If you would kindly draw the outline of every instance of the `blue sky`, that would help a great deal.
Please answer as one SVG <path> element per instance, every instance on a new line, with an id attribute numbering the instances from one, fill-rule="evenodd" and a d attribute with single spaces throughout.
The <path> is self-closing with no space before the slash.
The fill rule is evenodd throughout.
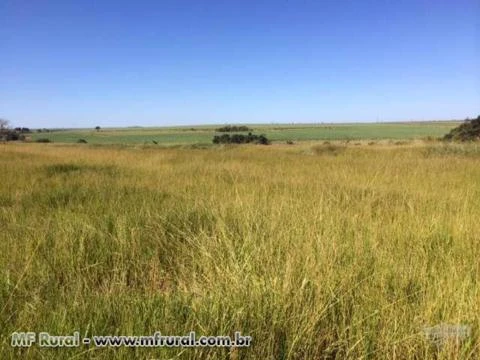
<path id="1" fill-rule="evenodd" d="M 279 0 L 205 1 L 198 0 L 150 1 L 52 1 L 0 0 L 0 40 L 1 58 L 0 117 L 7 118 L 13 125 L 33 127 L 150 126 L 215 123 L 328 122 L 384 121 L 466 118 L 480 114 L 480 0 L 388 0 L 283 1 Z"/>

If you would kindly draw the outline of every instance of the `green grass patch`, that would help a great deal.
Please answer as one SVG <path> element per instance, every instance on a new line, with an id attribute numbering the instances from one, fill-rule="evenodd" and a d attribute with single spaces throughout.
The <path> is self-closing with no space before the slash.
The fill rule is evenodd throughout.
<path id="1" fill-rule="evenodd" d="M 425 122 L 420 123 L 349 124 L 315 125 L 251 125 L 252 132 L 264 134 L 269 139 L 275 142 L 325 140 L 364 140 L 369 139 L 373 140 L 384 139 L 417 139 L 431 137 L 435 138 L 442 137 L 459 123 L 453 122 Z M 33 142 L 41 138 L 47 138 L 53 142 L 76 143 L 81 139 L 85 140 L 88 144 L 160 144 L 207 144 L 211 143 L 213 136 L 218 134 L 214 127 L 203 127 L 189 128 L 140 128 L 104 129 L 100 131 L 88 130 L 73 130 L 55 131 L 48 133 L 32 133 Z"/>

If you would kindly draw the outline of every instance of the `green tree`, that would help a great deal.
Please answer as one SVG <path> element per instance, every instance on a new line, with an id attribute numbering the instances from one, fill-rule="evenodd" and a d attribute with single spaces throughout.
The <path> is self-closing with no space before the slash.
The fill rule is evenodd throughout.
<path id="1" fill-rule="evenodd" d="M 9 124 L 8 120 L 4 119 L 1 119 L 0 117 L 0 133 L 2 133 L 8 129 L 9 128 Z"/>

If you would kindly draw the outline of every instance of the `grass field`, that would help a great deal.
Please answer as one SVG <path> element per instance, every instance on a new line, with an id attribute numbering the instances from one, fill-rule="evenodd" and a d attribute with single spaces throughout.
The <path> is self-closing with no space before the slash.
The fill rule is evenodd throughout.
<path id="1" fill-rule="evenodd" d="M 300 143 L 296 145 L 248 146 L 222 146 L 203 149 L 64 145 L 54 144 L 0 144 L 0 359 L 454 359 L 479 359 L 480 287 L 480 146 L 413 142 L 405 145 L 353 145 Z M 171 335 L 183 335 L 193 331 L 203 335 L 232 335 L 236 330 L 253 337 L 253 347 L 243 349 L 209 348 L 112 348 L 84 347 L 64 349 L 11 348 L 9 335 L 14 331 L 45 331 L 62 336 L 78 330 L 83 335 L 150 335 L 157 331 Z M 443 323 L 472 325 L 472 336 L 461 345 L 447 344 L 439 349 L 424 339 L 422 328 Z M 102 134 L 92 134 L 92 139 L 101 139 Z"/>
<path id="2" fill-rule="evenodd" d="M 272 141 L 277 142 L 311 140 L 342 140 L 415 139 L 429 137 L 442 137 L 459 123 L 458 122 L 446 122 L 400 123 L 370 124 L 305 125 L 259 125 L 253 126 L 254 133 L 263 133 Z M 104 129 L 97 131 L 91 129 L 65 130 L 46 133 L 33 133 L 32 140 L 47 138 L 54 142 L 75 143 L 81 138 L 92 144 L 133 143 L 151 143 L 155 141 L 159 144 L 211 144 L 217 126 L 199 126 L 197 127 L 158 128 L 134 128 Z"/>

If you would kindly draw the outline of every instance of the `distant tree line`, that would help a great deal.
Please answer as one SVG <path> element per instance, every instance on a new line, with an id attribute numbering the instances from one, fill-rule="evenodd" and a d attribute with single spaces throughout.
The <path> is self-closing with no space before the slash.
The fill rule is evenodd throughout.
<path id="1" fill-rule="evenodd" d="M 265 145 L 269 145 L 270 141 L 266 137 L 265 135 L 255 135 L 249 132 L 248 135 L 240 134 L 231 134 L 215 135 L 213 139 L 213 144 L 242 144 L 251 143 Z"/>
<path id="2" fill-rule="evenodd" d="M 30 129 L 26 127 L 17 127 L 14 129 L 16 132 L 23 133 L 31 133 Z"/>
<path id="3" fill-rule="evenodd" d="M 233 126 L 229 125 L 227 126 L 221 127 L 216 129 L 217 132 L 244 132 L 251 131 L 253 130 L 246 126 Z"/>

